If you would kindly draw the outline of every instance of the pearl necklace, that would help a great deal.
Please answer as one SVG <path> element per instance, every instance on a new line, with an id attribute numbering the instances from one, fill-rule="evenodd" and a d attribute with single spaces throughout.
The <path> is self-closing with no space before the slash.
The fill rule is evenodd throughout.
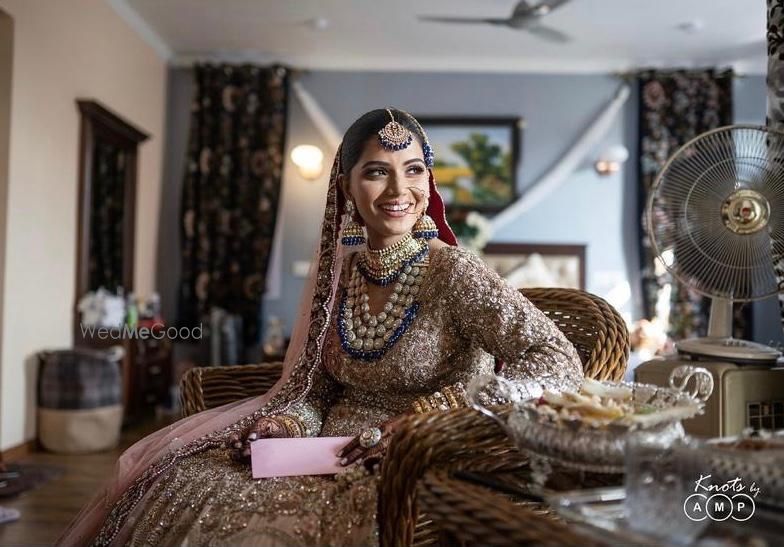
<path id="1" fill-rule="evenodd" d="M 427 241 L 416 238 L 409 232 L 399 242 L 380 250 L 367 249 L 360 254 L 357 267 L 364 278 L 373 283 L 380 286 L 386 286 L 396 281 L 400 273 L 404 268 L 422 260 L 428 251 Z"/>
<path id="2" fill-rule="evenodd" d="M 369 299 L 367 292 L 367 281 L 358 266 L 352 271 L 348 289 L 343 291 L 340 306 L 338 329 L 343 350 L 354 358 L 370 361 L 380 358 L 388 349 L 392 347 L 409 326 L 418 311 L 419 303 L 415 301 L 428 268 L 429 260 L 425 259 L 422 263 L 407 264 L 398 272 L 394 272 L 396 282 L 381 312 L 377 314 L 370 314 Z"/>

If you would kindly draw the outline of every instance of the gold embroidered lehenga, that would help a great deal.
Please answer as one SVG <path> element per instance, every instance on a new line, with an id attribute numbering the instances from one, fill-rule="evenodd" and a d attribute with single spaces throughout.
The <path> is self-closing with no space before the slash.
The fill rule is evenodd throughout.
<path id="1" fill-rule="evenodd" d="M 140 442 L 120 458 L 116 479 L 87 506 L 60 539 L 63 544 L 81 544 L 91 540 L 96 544 L 228 544 L 367 545 L 377 543 L 377 477 L 359 467 L 340 475 L 252 479 L 249 466 L 233 460 L 226 443 L 232 433 L 243 431 L 262 416 L 286 416 L 300 423 L 306 435 L 351 436 L 412 409 L 417 401 L 449 387 L 467 383 L 474 376 L 494 372 L 494 355 L 505 363 L 502 374 L 509 378 L 534 380 L 551 389 L 572 386 L 583 378 L 579 355 L 553 322 L 469 251 L 448 245 L 423 256 L 417 266 L 424 270 L 416 296 L 417 312 L 401 337 L 378 359 L 364 361 L 345 352 L 338 329 L 341 300 L 337 296 L 349 281 L 355 261 L 338 244 L 337 232 L 344 205 L 336 183 L 341 163 L 335 159 L 315 267 L 300 311 L 308 320 L 301 331 L 295 329 L 283 379 L 267 396 L 200 413 Z M 444 219 L 443 206 L 431 177 L 431 206 L 428 211 L 444 233 L 454 238 Z"/>
<path id="2" fill-rule="evenodd" d="M 334 322 L 329 329 L 322 370 L 317 372 L 315 383 L 306 400 L 289 411 L 308 424 L 309 432 L 329 436 L 348 436 L 409 410 L 417 398 L 493 370 L 494 360 L 484 349 L 504 360 L 505 377 L 533 379 L 558 387 L 581 378 L 581 368 L 575 350 L 553 323 L 516 291 L 503 282 L 470 252 L 447 246 L 434 254 L 420 300 L 420 311 L 403 338 L 378 361 L 369 363 L 348 357 L 341 349 Z M 141 502 L 131 544 L 211 544 L 274 543 L 311 545 L 375 543 L 376 481 L 372 475 L 343 480 L 322 476 L 250 480 L 248 466 L 233 461 L 225 448 L 215 448 L 186 460 L 163 475 Z"/>

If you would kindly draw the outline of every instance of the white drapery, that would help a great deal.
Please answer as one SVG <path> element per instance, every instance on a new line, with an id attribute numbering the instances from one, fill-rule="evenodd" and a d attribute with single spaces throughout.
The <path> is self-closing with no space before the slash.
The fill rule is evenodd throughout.
<path id="1" fill-rule="evenodd" d="M 614 122 L 622 107 L 628 99 L 630 94 L 629 86 L 625 84 L 619 88 L 614 97 L 586 130 L 581 137 L 577 139 L 556 165 L 528 187 L 520 198 L 497 215 L 491 221 L 492 228 L 495 233 L 530 209 L 563 183 L 575 170 L 579 166 L 586 156 L 604 137 Z"/>

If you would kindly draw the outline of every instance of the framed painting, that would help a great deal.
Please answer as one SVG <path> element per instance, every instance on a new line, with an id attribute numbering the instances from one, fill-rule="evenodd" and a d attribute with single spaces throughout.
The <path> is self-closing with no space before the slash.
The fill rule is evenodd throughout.
<path id="1" fill-rule="evenodd" d="M 585 266 L 586 245 L 577 244 L 541 244 L 519 243 L 490 243 L 483 249 L 483 259 L 489 266 L 516 288 L 549 287 L 575 288 L 585 290 L 586 277 Z"/>
<path id="2" fill-rule="evenodd" d="M 513 117 L 491 118 L 433 117 L 417 116 L 431 143 L 435 156 L 434 175 L 447 208 L 491 212 L 499 212 L 517 199 L 517 175 L 521 146 L 522 118 Z"/>

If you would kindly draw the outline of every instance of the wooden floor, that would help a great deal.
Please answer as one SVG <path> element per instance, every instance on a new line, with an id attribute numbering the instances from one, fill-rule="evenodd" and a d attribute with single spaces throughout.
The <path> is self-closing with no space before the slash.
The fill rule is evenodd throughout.
<path id="1" fill-rule="evenodd" d="M 0 498 L 0 505 L 18 509 L 21 513 L 20 520 L 0 525 L 0 545 L 51 545 L 82 507 L 112 473 L 116 460 L 123 450 L 145 435 L 168 424 L 171 420 L 157 420 L 123 431 L 119 448 L 106 452 L 82 455 L 61 455 L 44 452 L 36 452 L 12 463 L 26 463 L 41 464 L 58 467 L 64 471 L 62 475 L 36 488 L 23 492 L 16 497 Z"/>

